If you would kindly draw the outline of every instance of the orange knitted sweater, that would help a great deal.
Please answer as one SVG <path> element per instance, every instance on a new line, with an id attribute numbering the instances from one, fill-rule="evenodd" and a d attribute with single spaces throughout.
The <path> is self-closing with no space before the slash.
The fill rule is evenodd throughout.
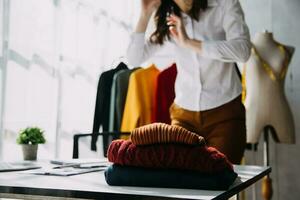
<path id="1" fill-rule="evenodd" d="M 133 144 L 138 145 L 148 145 L 152 144 L 171 143 L 189 144 L 192 145 L 205 145 L 205 141 L 203 137 L 198 135 L 197 134 L 187 130 L 185 128 L 175 125 L 170 125 L 163 123 L 153 123 L 151 124 L 145 125 L 138 128 L 135 128 L 132 132 L 131 130 L 131 135 L 130 137 Z"/>

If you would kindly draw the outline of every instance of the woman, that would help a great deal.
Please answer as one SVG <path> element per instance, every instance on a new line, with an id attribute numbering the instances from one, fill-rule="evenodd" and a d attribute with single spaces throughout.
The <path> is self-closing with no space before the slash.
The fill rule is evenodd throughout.
<path id="1" fill-rule="evenodd" d="M 234 62 L 246 62 L 250 55 L 251 44 L 249 38 L 249 31 L 245 23 L 242 9 L 238 0 L 142 0 L 142 8 L 140 17 L 128 48 L 127 55 L 129 63 L 135 66 L 139 65 L 146 60 L 167 43 L 171 44 L 170 54 L 176 61 L 178 71 L 175 86 L 175 92 L 176 96 L 174 102 L 170 108 L 170 112 L 173 125 L 180 125 L 205 137 L 207 144 L 215 147 L 226 155 L 230 161 L 236 164 L 240 163 L 244 151 L 246 139 L 245 118 L 245 110 L 240 100 L 241 88 L 240 81 L 234 66 Z M 155 11 L 156 29 L 149 39 L 145 41 L 145 33 L 150 17 Z"/>

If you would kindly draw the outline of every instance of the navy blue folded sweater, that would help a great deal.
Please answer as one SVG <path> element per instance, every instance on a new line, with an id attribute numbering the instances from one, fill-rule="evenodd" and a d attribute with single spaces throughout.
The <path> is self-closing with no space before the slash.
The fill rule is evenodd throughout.
<path id="1" fill-rule="evenodd" d="M 220 190 L 227 190 L 237 177 L 237 174 L 231 170 L 226 170 L 215 173 L 206 173 L 188 170 L 164 169 L 153 169 L 140 167 L 122 166 L 115 164 L 113 164 L 106 169 L 104 174 L 106 181 L 109 185 L 118 186 L 129 186 L 152 187 L 181 188 L 188 189 Z"/>

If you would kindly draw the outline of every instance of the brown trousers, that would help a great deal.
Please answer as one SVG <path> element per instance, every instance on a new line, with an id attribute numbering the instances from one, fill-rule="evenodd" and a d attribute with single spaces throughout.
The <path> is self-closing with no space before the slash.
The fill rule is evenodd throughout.
<path id="1" fill-rule="evenodd" d="M 171 122 L 172 125 L 179 125 L 204 137 L 208 146 L 213 146 L 221 152 L 225 154 L 230 161 L 235 164 L 239 164 L 243 156 L 246 143 L 245 109 L 241 101 L 241 97 L 239 96 L 233 100 L 221 106 L 212 109 L 199 112 L 186 110 L 173 103 L 170 108 Z"/>

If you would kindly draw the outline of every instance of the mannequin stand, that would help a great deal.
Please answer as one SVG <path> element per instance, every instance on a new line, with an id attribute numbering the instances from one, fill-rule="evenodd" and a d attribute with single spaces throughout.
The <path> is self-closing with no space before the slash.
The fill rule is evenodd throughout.
<path id="1" fill-rule="evenodd" d="M 269 132 L 271 133 L 276 130 L 271 126 L 267 126 L 265 127 L 264 128 L 264 144 L 263 148 L 264 162 L 264 166 L 269 166 Z M 262 193 L 264 200 L 270 200 L 272 197 L 273 192 L 272 187 L 272 179 L 271 179 L 269 174 L 263 178 L 262 187 Z"/>

